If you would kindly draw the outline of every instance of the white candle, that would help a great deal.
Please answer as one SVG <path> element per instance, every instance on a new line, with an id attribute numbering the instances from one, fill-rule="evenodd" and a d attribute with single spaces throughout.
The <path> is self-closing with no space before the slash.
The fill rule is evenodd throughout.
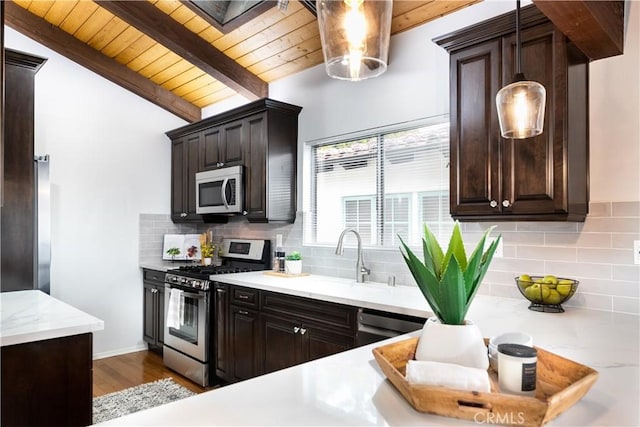
<path id="1" fill-rule="evenodd" d="M 498 344 L 498 378 L 501 391 L 505 393 L 535 396 L 536 384 L 537 354 L 537 349 L 519 344 Z"/>

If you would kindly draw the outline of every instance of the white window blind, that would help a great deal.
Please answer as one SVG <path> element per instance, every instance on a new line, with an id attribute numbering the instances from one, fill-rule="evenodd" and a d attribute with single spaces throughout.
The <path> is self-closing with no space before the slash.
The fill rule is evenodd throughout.
<path id="1" fill-rule="evenodd" d="M 440 118 L 412 125 L 374 131 L 365 135 L 348 136 L 327 142 L 311 144 L 311 225 L 306 239 L 307 243 L 335 244 L 341 231 L 346 227 L 356 228 L 366 246 L 398 247 L 399 243 L 398 235 L 414 246 L 419 243 L 423 233 L 422 225 L 425 221 L 439 235 L 450 231 L 453 223 L 449 214 L 449 122 L 445 119 Z M 349 233 L 347 243 L 354 244 L 356 239 Z"/>

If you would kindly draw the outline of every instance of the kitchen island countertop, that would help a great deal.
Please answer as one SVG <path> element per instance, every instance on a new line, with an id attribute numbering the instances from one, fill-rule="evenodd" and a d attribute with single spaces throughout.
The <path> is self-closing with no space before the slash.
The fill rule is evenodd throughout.
<path id="1" fill-rule="evenodd" d="M 488 423 L 484 419 L 471 422 L 416 412 L 384 376 L 374 359 L 371 350 L 379 345 L 410 337 L 406 335 L 310 362 L 203 393 L 199 395 L 109 421 L 106 425 L 280 425 L 286 426 L 319 425 L 473 425 Z M 600 373 L 599 378 L 585 397 L 549 424 L 554 425 L 605 426 L 640 425 L 640 410 L 637 404 L 640 397 L 639 334 L 640 316 L 565 307 L 566 313 L 541 313 L 527 310 L 528 302 L 523 299 L 502 298 L 478 295 L 472 304 L 467 317 L 475 322 L 486 337 L 509 331 L 521 331 L 532 335 L 535 345 L 595 369 Z M 395 306 L 394 312 L 428 315 L 424 299 L 417 289 L 400 286 L 393 288 L 378 284 L 351 285 L 340 279 L 309 276 L 305 279 L 273 278 L 256 272 L 217 276 L 219 281 L 297 295 L 381 309 Z M 393 298 L 394 293 L 408 292 L 401 298 Z M 340 292 L 340 286 L 350 287 L 347 294 Z"/>
<path id="2" fill-rule="evenodd" d="M 38 290 L 26 290 L 24 291 L 4 292 L 0 293 L 0 342 L 2 347 L 11 345 L 20 344 L 98 331 L 104 329 L 103 321 Z"/>

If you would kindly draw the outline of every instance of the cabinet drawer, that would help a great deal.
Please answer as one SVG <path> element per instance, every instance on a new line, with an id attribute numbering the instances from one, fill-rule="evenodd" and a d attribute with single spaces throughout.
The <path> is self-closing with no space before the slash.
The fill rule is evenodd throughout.
<path id="1" fill-rule="evenodd" d="M 245 306 L 254 307 L 258 308 L 259 298 L 259 290 L 252 289 L 248 288 L 238 287 L 233 286 L 231 289 L 231 304 L 239 304 Z"/>
<path id="2" fill-rule="evenodd" d="M 309 322 L 317 324 L 324 325 L 339 329 L 346 332 L 355 332 L 357 327 L 357 308 L 349 306 L 317 300 L 269 292 L 263 292 L 262 305 L 262 311 L 266 313 L 278 314 L 282 316 L 290 317 L 294 316 L 303 322 Z"/>
<path id="3" fill-rule="evenodd" d="M 164 283 L 165 279 L 165 273 L 160 271 L 145 269 L 143 271 L 143 279 L 146 280 Z"/>

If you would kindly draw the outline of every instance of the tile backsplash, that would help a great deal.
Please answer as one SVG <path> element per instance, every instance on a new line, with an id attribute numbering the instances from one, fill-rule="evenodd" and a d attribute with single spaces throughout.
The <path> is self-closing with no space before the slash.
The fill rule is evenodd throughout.
<path id="1" fill-rule="evenodd" d="M 495 225 L 494 235 L 498 233 L 503 236 L 503 256 L 494 259 L 478 293 L 504 297 L 522 298 L 515 286 L 514 277 L 524 273 L 539 275 L 549 274 L 578 279 L 580 283 L 578 291 L 566 305 L 623 313 L 640 314 L 640 265 L 633 264 L 633 240 L 640 240 L 640 202 L 599 202 L 590 204 L 590 213 L 584 223 L 566 222 L 528 222 L 462 223 L 462 232 L 468 244 L 475 244 L 487 227 Z M 198 225 L 172 224 L 169 215 L 155 214 L 140 214 L 140 262 L 161 259 L 164 233 L 200 233 L 212 228 L 215 239 L 233 237 L 271 239 L 273 243 L 276 234 L 282 234 L 286 252 L 297 250 L 304 255 L 303 271 L 317 274 L 350 278 L 355 276 L 356 248 L 346 248 L 343 256 L 335 256 L 335 246 L 302 246 L 304 213 L 298 213 L 295 224 L 249 224 L 243 217 L 230 219 L 229 223 L 220 225 Z M 394 276 L 397 285 L 416 286 L 398 249 L 364 249 L 365 264 L 371 269 L 370 281 L 386 283 L 390 276 Z"/>

